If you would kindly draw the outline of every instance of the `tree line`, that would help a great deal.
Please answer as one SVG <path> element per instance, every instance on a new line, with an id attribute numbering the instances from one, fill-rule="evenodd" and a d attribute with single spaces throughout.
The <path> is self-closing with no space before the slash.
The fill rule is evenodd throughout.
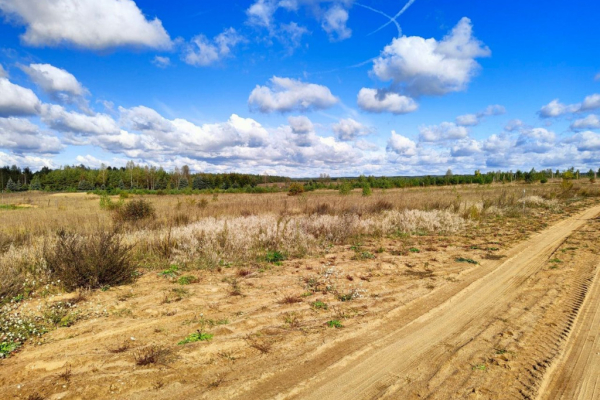
<path id="1" fill-rule="evenodd" d="M 66 191 L 112 191 L 133 190 L 151 193 L 162 192 L 166 193 L 186 191 L 214 190 L 251 193 L 283 190 L 272 183 L 289 183 L 293 180 L 287 177 L 236 173 L 192 173 L 187 165 L 168 172 L 161 167 L 137 165 L 129 161 L 125 167 L 113 167 L 103 165 L 99 168 L 92 168 L 84 165 L 68 166 L 57 169 L 43 168 L 34 173 L 30 168 L 21 168 L 15 165 L 0 168 L 0 186 L 3 190 L 14 192 L 29 190 L 42 190 L 55 192 Z M 593 180 L 600 171 L 589 170 L 583 173 L 573 167 L 563 171 L 550 169 L 539 171 L 532 169 L 528 171 L 493 171 L 482 174 L 478 169 L 472 174 L 455 174 L 449 169 L 445 175 L 432 175 L 413 177 L 387 177 L 363 176 L 348 178 L 330 178 L 328 174 L 321 174 L 319 178 L 311 179 L 296 179 L 304 183 L 304 190 L 309 191 L 319 189 L 337 189 L 343 184 L 353 188 L 369 187 L 382 189 L 470 184 L 489 184 L 497 182 L 523 182 L 527 183 L 540 182 L 544 183 L 553 178 L 576 179 L 588 178 Z"/>

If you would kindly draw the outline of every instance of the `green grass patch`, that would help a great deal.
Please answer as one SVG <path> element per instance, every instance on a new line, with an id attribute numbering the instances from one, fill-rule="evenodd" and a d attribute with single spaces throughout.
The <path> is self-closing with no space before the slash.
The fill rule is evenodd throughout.
<path id="1" fill-rule="evenodd" d="M 414 253 L 420 253 L 420 250 L 418 248 L 412 247 L 409 250 L 409 252 Z"/>
<path id="2" fill-rule="evenodd" d="M 195 276 L 191 275 L 186 275 L 179 277 L 177 281 L 180 285 L 188 285 L 194 283 L 196 283 L 198 280 Z"/>
<path id="3" fill-rule="evenodd" d="M 5 358 L 9 357 L 10 354 L 19 348 L 20 344 L 15 342 L 1 342 L 0 345 L 0 358 Z"/>
<path id="4" fill-rule="evenodd" d="M 183 340 L 179 342 L 178 341 L 178 345 L 183 345 L 200 341 L 209 341 L 213 338 L 213 334 L 206 333 L 199 330 L 197 332 L 193 333 L 188 336 Z"/>
<path id="5" fill-rule="evenodd" d="M 343 324 L 338 320 L 331 320 L 326 323 L 328 327 L 333 328 L 334 328 L 338 329 L 343 328 Z"/>
<path id="6" fill-rule="evenodd" d="M 328 309 L 328 305 L 324 302 L 320 301 L 316 301 L 310 304 L 313 309 L 320 310 L 326 310 Z"/>

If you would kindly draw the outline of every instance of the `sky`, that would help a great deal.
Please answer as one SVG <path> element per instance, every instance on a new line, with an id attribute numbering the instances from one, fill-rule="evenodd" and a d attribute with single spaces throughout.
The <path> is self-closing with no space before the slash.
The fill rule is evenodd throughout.
<path id="1" fill-rule="evenodd" d="M 195 172 L 239 172 L 291 176 L 423 175 L 497 170 L 564 169 L 572 166 L 585 171 L 600 168 L 600 36 L 597 30 L 600 2 L 582 1 L 561 2 L 402 0 L 275 0 L 221 1 L 175 0 L 0 0 L 0 164 L 42 169 L 81 164 L 123 166 L 129 161 L 171 169 L 187 165 Z"/>

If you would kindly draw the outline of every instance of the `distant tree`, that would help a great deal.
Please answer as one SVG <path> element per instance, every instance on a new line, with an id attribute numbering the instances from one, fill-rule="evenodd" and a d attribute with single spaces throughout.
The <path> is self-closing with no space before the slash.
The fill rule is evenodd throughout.
<path id="1" fill-rule="evenodd" d="M 297 182 L 293 182 L 290 186 L 288 192 L 288 196 L 294 196 L 302 194 L 305 190 L 304 186 L 301 184 Z"/>
<path id="2" fill-rule="evenodd" d="M 81 180 L 78 185 L 78 190 L 81 191 L 87 191 L 92 190 L 94 189 L 93 185 L 89 182 L 85 180 Z"/>
<path id="3" fill-rule="evenodd" d="M 122 179 L 120 179 L 118 186 L 120 190 L 124 190 L 125 189 L 125 185 Z"/>
<path id="4" fill-rule="evenodd" d="M 9 178 L 7 183 L 6 190 L 9 191 L 14 192 L 19 191 L 19 185 L 16 183 L 10 178 Z"/>
<path id="5" fill-rule="evenodd" d="M 449 178 L 453 177 L 453 174 L 451 169 L 449 167 L 445 175 L 448 179 Z"/>
<path id="6" fill-rule="evenodd" d="M 179 184 L 178 189 L 181 190 L 186 189 L 189 185 L 188 179 L 184 177 L 183 177 L 179 179 Z"/>
<path id="7" fill-rule="evenodd" d="M 192 185 L 193 189 L 198 190 L 208 189 L 208 184 L 201 176 L 197 176 L 193 179 L 193 183 Z"/>
<path id="8" fill-rule="evenodd" d="M 369 183 L 365 183 L 362 188 L 362 196 L 368 197 L 366 196 L 371 196 L 372 194 L 371 185 L 370 187 Z"/>
<path id="9" fill-rule="evenodd" d="M 42 190 L 41 182 L 40 181 L 39 177 L 35 177 L 31 183 L 30 186 L 30 190 L 34 190 L 37 191 Z"/>

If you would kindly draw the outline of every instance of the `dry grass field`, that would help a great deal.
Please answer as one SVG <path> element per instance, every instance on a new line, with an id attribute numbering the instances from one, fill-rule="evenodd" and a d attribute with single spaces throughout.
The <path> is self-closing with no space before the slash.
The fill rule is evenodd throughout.
<path id="1" fill-rule="evenodd" d="M 310 192 L 298 197 L 278 194 L 231 194 L 176 196 L 133 196 L 122 200 L 122 208 L 141 199 L 154 210 L 150 217 L 131 220 L 113 210 L 120 198 L 107 200 L 95 195 L 30 193 L 3 195 L 0 207 L 0 343 L 0 388 L 3 398 L 34 399 L 122 399 L 403 398 L 477 399 L 534 398 L 554 389 L 565 370 L 554 365 L 576 365 L 569 355 L 589 342 L 571 332 L 585 332 L 598 321 L 579 318 L 581 307 L 596 309 L 584 301 L 588 293 L 597 293 L 600 229 L 599 186 L 583 182 L 565 190 L 558 181 L 542 185 L 515 184 L 385 190 L 364 198 L 358 190 L 345 197 L 333 191 Z M 582 392 L 574 382 L 565 398 L 595 398 L 597 388 Z"/>

